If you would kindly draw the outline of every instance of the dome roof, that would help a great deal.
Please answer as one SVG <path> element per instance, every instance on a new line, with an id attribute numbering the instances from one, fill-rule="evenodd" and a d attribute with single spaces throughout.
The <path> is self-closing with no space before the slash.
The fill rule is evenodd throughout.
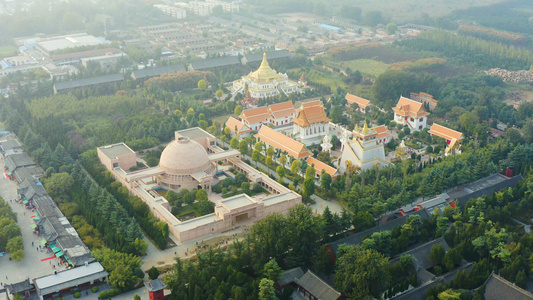
<path id="1" fill-rule="evenodd" d="M 251 77 L 257 80 L 268 81 L 268 80 L 272 80 L 278 77 L 278 75 L 275 70 L 274 70 L 270 67 L 268 62 L 266 58 L 266 51 L 263 56 L 263 59 L 259 69 L 251 74 Z"/>
<path id="2" fill-rule="evenodd" d="M 160 158 L 159 167 L 168 174 L 175 175 L 189 175 L 196 172 L 205 171 L 210 167 L 210 160 L 206 151 L 202 145 L 195 141 L 191 141 L 188 137 L 180 137 L 168 144 L 163 151 Z"/>

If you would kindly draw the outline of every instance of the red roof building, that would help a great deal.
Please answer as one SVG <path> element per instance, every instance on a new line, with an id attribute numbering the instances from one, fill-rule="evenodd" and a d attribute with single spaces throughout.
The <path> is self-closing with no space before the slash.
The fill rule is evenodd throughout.
<path id="1" fill-rule="evenodd" d="M 268 146 L 271 146 L 275 149 L 279 149 L 282 151 L 286 151 L 288 155 L 298 160 L 305 159 L 313 154 L 307 149 L 305 145 L 286 136 L 272 129 L 267 126 L 262 126 L 258 133 L 254 136 L 257 138 Z"/>
<path id="2" fill-rule="evenodd" d="M 462 133 L 443 126 L 438 124 L 434 123 L 429 131 L 430 134 L 446 139 L 447 145 L 448 145 L 445 151 L 445 155 L 449 155 L 450 151 L 459 149 L 463 139 L 463 135 Z"/>
<path id="3" fill-rule="evenodd" d="M 328 127 L 331 120 L 327 116 L 322 102 L 318 100 L 310 102 L 303 103 L 297 112 L 297 116 L 293 119 L 294 127 L 294 133 L 302 140 L 313 138 L 320 136 L 325 136 L 326 132 L 329 132 Z"/>
<path id="4" fill-rule="evenodd" d="M 414 131 L 418 131 L 422 130 L 427 127 L 427 117 L 429 114 L 424 107 L 423 103 L 412 100 L 408 98 L 402 96 L 395 107 L 391 108 L 394 112 L 394 122 L 401 124 L 409 128 Z"/>
<path id="5" fill-rule="evenodd" d="M 352 107 L 355 103 L 357 105 L 357 109 L 356 110 L 361 112 L 364 113 L 369 112 L 372 106 L 372 105 L 369 100 L 353 95 L 349 93 L 348 93 L 345 98 L 347 101 L 347 105 Z"/>

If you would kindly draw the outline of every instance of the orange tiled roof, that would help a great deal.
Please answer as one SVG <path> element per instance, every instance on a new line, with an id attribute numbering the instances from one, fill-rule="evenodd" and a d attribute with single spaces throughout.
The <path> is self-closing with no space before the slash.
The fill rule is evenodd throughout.
<path id="1" fill-rule="evenodd" d="M 251 131 L 246 124 L 230 116 L 226 123 L 226 125 L 232 132 L 237 133 L 243 133 Z"/>
<path id="2" fill-rule="evenodd" d="M 420 92 L 419 95 L 424 95 L 425 96 L 433 99 L 434 98 L 433 95 L 423 92 Z"/>
<path id="3" fill-rule="evenodd" d="M 421 117 L 422 116 L 429 115 L 429 114 L 425 109 L 422 103 L 418 102 L 402 96 L 395 107 L 392 108 L 394 112 L 403 116 Z"/>
<path id="4" fill-rule="evenodd" d="M 300 109 L 314 106 L 319 106 L 324 104 L 319 100 L 315 100 L 313 101 L 302 103 Z"/>
<path id="5" fill-rule="evenodd" d="M 240 118 L 245 122 L 249 124 L 253 124 L 262 122 L 266 122 L 270 117 L 269 111 L 268 111 L 267 107 L 262 106 L 264 107 L 261 107 L 245 110 L 241 113 Z"/>
<path id="6" fill-rule="evenodd" d="M 365 108 L 368 106 L 372 106 L 372 105 L 369 100 L 353 95 L 349 93 L 345 97 L 348 103 L 348 104 L 352 105 L 353 103 L 357 103 L 359 107 Z"/>
<path id="7" fill-rule="evenodd" d="M 291 156 L 297 159 L 305 158 L 312 155 L 309 151 L 305 146 L 305 145 L 272 129 L 267 126 L 262 126 L 259 131 L 255 136 L 255 137 L 259 139 L 265 143 L 275 148 L 280 150 L 285 151 Z"/>
<path id="8" fill-rule="evenodd" d="M 314 166 L 317 175 L 320 176 L 323 170 L 333 178 L 334 180 L 337 176 L 337 169 L 334 168 L 328 165 L 323 162 L 316 159 L 310 156 L 307 160 L 307 164 L 310 166 Z"/>
<path id="9" fill-rule="evenodd" d="M 384 137 L 391 136 L 391 134 L 388 129 L 385 125 L 381 125 L 374 128 L 377 133 L 377 134 L 376 138 L 379 139 Z"/>
<path id="10" fill-rule="evenodd" d="M 269 108 L 268 108 L 271 114 L 274 118 L 284 118 L 296 113 L 296 111 L 291 101 L 280 103 L 270 105 Z"/>
<path id="11" fill-rule="evenodd" d="M 326 123 L 331 121 L 331 119 L 327 118 L 325 110 L 323 105 L 321 101 L 312 101 L 314 102 L 303 103 L 300 109 L 298 109 L 298 113 L 296 117 L 293 121 L 294 123 L 303 127 L 309 126 L 316 123 Z"/>
<path id="12" fill-rule="evenodd" d="M 294 108 L 293 110 L 287 110 L 272 112 L 272 116 L 277 119 L 280 118 L 288 117 L 294 114 L 295 112 Z"/>
<path id="13" fill-rule="evenodd" d="M 463 134 L 460 132 L 451 129 L 440 125 L 435 123 L 434 123 L 429 131 L 429 133 L 446 139 L 449 140 L 455 139 L 456 140 L 460 140 L 463 138 Z"/>
<path id="14" fill-rule="evenodd" d="M 290 101 L 289 101 L 281 103 L 273 104 L 269 106 L 269 110 L 272 112 L 286 110 L 290 109 L 294 110 L 294 107 L 292 102 Z"/>

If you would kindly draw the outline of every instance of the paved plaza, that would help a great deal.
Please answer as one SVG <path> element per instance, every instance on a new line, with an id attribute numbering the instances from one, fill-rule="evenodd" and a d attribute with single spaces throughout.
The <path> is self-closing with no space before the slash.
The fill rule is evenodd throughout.
<path id="1" fill-rule="evenodd" d="M 3 168 L 0 172 L 0 196 L 10 205 L 12 209 L 17 215 L 17 222 L 21 230 L 23 241 L 25 256 L 22 261 L 18 262 L 14 260 L 10 260 L 10 254 L 6 253 L 0 257 L 0 282 L 4 284 L 9 284 L 19 282 L 28 278 L 32 279 L 38 277 L 50 274 L 58 270 L 66 270 L 64 266 L 58 266 L 59 259 L 55 258 L 41 263 L 41 259 L 53 256 L 53 253 L 46 253 L 37 249 L 42 238 L 33 233 L 31 225 L 33 222 L 30 217 L 34 215 L 32 211 L 25 208 L 24 205 L 12 200 L 17 199 L 17 186 L 16 181 L 7 179 Z M 0 165 L 3 165 L 3 156 L 0 159 Z"/>

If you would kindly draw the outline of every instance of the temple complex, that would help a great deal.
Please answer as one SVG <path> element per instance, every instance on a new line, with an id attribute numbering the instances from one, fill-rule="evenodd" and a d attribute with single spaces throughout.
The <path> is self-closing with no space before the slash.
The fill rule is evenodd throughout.
<path id="1" fill-rule="evenodd" d="M 232 93 L 235 94 L 239 92 L 249 94 L 250 97 L 258 99 L 270 97 L 276 97 L 282 93 L 288 96 L 290 94 L 296 92 L 301 92 L 298 83 L 288 79 L 287 74 L 278 73 L 270 67 L 266 57 L 266 53 L 264 53 L 262 62 L 259 69 L 244 76 L 240 79 L 233 82 Z"/>
<path id="2" fill-rule="evenodd" d="M 376 137 L 378 134 L 374 128 L 368 128 L 366 121 L 363 128 L 356 127 L 353 132 L 354 139 L 350 140 L 343 139 L 342 155 L 338 164 L 340 172 L 344 172 L 349 164 L 357 166 L 363 170 L 367 170 L 376 167 L 386 166 L 389 164 L 385 158 L 384 143 L 377 143 Z"/>
<path id="3" fill-rule="evenodd" d="M 185 242 L 232 230 L 238 223 L 249 220 L 257 221 L 272 213 L 281 213 L 301 202 L 301 196 L 280 184 L 265 174 L 256 170 L 241 160 L 239 151 L 233 150 L 223 150 L 217 146 L 215 137 L 200 128 L 190 128 L 175 132 L 176 139 L 167 145 L 163 152 L 158 166 L 131 172 L 130 168 L 136 165 L 136 153 L 123 143 L 101 147 L 97 149 L 99 159 L 113 175 L 131 193 L 141 198 L 157 218 L 168 223 L 170 234 L 179 242 Z M 163 189 L 178 191 L 185 188 L 190 190 L 197 189 L 203 189 L 208 191 L 209 199 L 215 203 L 214 213 L 182 221 L 172 214 L 170 205 L 166 199 L 156 191 Z M 221 168 L 225 170 L 232 168 L 245 174 L 250 182 L 258 184 L 268 192 L 253 197 L 243 194 L 223 199 L 212 200 L 211 187 L 219 182 L 219 174 L 224 172 Z"/>

